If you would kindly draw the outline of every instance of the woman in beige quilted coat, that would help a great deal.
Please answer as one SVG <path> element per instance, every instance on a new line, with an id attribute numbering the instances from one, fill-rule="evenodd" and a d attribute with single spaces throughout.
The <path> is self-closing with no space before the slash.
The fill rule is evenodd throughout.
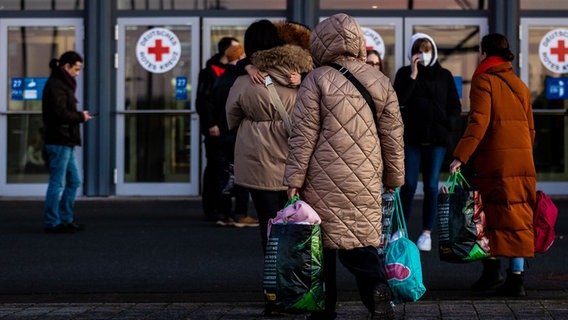
<path id="1" fill-rule="evenodd" d="M 384 272 L 384 263 L 376 248 L 380 242 L 382 214 L 381 199 L 383 188 L 393 189 L 402 185 L 404 181 L 403 125 L 396 95 L 388 78 L 365 63 L 366 59 L 365 39 L 356 20 L 345 14 L 336 14 L 317 25 L 311 35 L 310 48 L 316 69 L 307 75 L 301 85 L 293 112 L 292 120 L 294 126 L 289 142 L 290 151 L 286 161 L 285 184 L 289 186 L 288 193 L 289 198 L 299 193 L 302 199 L 311 205 L 322 219 L 326 292 L 326 305 L 324 313 L 311 313 L 308 319 L 335 319 L 336 289 L 336 254 L 347 269 L 355 275 L 362 301 L 373 319 L 389 319 L 395 316 L 390 303 L 391 295 Z M 355 86 L 339 71 L 324 64 L 334 62 L 347 69 L 367 88 L 376 106 L 378 124 L 375 123 L 371 109 Z"/>
<path id="2" fill-rule="evenodd" d="M 227 119 L 229 130 L 237 129 L 234 170 L 235 184 L 249 188 L 259 221 L 263 250 L 265 250 L 267 239 L 267 223 L 269 218 L 273 218 L 278 210 L 282 209 L 287 201 L 286 188 L 283 183 L 285 160 L 288 153 L 288 133 L 285 125 L 266 86 L 254 83 L 247 74 L 238 77 L 230 90 L 226 105 Z M 250 25 L 245 34 L 245 51 L 256 68 L 271 78 L 275 89 L 287 113 L 291 114 L 299 85 L 290 85 L 289 80 L 290 74 L 307 72 L 312 69 L 313 63 L 309 51 L 296 44 L 287 44 L 280 38 L 279 29 L 284 24 L 275 24 L 267 20 L 260 20 Z M 301 38 L 301 34 L 310 32 L 307 28 L 294 28 L 291 32 L 300 33 L 293 39 Z"/>

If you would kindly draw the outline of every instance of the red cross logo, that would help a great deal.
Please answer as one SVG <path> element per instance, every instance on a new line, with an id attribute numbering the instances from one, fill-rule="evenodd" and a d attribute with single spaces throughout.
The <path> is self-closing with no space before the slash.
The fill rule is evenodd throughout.
<path id="1" fill-rule="evenodd" d="M 169 47 L 163 47 L 162 44 L 162 40 L 158 38 L 155 42 L 155 46 L 153 47 L 148 47 L 148 54 L 154 54 L 156 58 L 156 62 L 161 62 L 162 60 L 162 56 L 163 54 L 167 54 L 171 51 Z"/>
<path id="2" fill-rule="evenodd" d="M 553 54 L 558 55 L 558 61 L 561 62 L 565 62 L 565 58 L 568 53 L 568 47 L 565 46 L 565 41 L 563 40 L 558 40 L 558 44 L 557 47 L 553 48 L 552 47 L 550 51 L 551 56 Z"/>

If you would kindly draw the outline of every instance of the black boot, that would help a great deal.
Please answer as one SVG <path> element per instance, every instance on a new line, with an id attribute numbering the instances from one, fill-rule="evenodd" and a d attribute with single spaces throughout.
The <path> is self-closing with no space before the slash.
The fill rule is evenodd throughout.
<path id="1" fill-rule="evenodd" d="M 374 311 L 369 315 L 368 319 L 379 320 L 391 320 L 395 319 L 394 309 L 391 304 L 392 297 L 392 293 L 390 287 L 385 283 L 379 283 L 376 287 L 373 292 L 374 306 Z"/>
<path id="2" fill-rule="evenodd" d="M 512 273 L 510 270 L 507 270 L 507 275 L 505 283 L 497 288 L 497 294 L 503 296 L 518 297 L 522 297 L 526 296 L 526 292 L 523 285 L 524 281 L 524 271 L 519 274 Z"/>
<path id="3" fill-rule="evenodd" d="M 471 286 L 471 291 L 481 291 L 492 290 L 496 288 L 503 283 L 505 279 L 500 273 L 500 261 L 496 259 L 485 259 L 481 261 L 483 265 L 483 269 L 481 277 Z"/>

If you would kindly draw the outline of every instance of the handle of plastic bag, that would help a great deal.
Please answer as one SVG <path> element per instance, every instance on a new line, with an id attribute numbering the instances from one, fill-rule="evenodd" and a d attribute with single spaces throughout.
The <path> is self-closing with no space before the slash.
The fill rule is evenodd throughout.
<path id="1" fill-rule="evenodd" d="M 454 193 L 454 191 L 456 184 L 458 184 L 463 187 L 464 183 L 468 188 L 472 187 L 470 185 L 465 178 L 458 169 L 454 174 L 450 175 L 446 181 L 445 186 L 450 188 L 449 189 L 449 193 Z M 450 183 L 451 180 L 451 185 Z"/>
<path id="2" fill-rule="evenodd" d="M 292 197 L 292 198 L 287 201 L 284 207 L 284 208 L 294 203 L 299 200 L 300 200 L 299 194 L 298 196 L 297 194 Z"/>

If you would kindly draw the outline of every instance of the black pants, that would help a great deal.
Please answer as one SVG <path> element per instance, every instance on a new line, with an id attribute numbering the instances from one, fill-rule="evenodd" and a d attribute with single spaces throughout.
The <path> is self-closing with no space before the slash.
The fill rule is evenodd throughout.
<path id="1" fill-rule="evenodd" d="M 255 207 L 259 222 L 263 253 L 266 249 L 267 239 L 267 228 L 268 220 L 275 217 L 277 212 L 282 209 L 288 200 L 286 191 L 270 191 L 254 189 L 250 189 L 250 194 Z"/>
<path id="2" fill-rule="evenodd" d="M 324 249 L 324 267 L 326 292 L 325 311 L 321 313 L 320 319 L 335 319 L 335 311 L 337 299 L 336 262 L 336 257 L 339 256 L 339 260 L 344 267 L 354 275 L 356 280 L 358 289 L 362 302 L 371 314 L 374 310 L 374 291 L 378 283 L 387 283 L 384 255 L 379 255 L 376 247 L 368 246 L 370 247 L 357 248 L 349 250 Z"/>
<path id="3" fill-rule="evenodd" d="M 225 197 L 220 194 L 227 180 L 228 174 L 226 171 L 228 168 L 228 161 L 221 138 L 207 136 L 204 141 L 207 163 L 203 175 L 202 205 L 206 220 L 213 221 L 220 219 L 231 213 L 231 201 L 230 197 Z"/>

